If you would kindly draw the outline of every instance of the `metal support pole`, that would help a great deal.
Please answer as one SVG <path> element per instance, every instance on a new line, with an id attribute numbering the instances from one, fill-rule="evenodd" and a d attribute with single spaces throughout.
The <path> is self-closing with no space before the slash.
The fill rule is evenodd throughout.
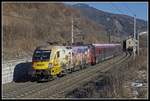
<path id="1" fill-rule="evenodd" d="M 134 15 L 134 39 L 136 39 L 136 15 Z"/>
<path id="2" fill-rule="evenodd" d="M 137 45 L 138 50 L 137 51 L 139 57 L 139 32 L 138 34 L 137 40 L 138 42 L 138 47 Z"/>
<path id="3" fill-rule="evenodd" d="M 72 17 L 72 45 L 74 42 L 74 38 L 73 33 L 74 35 L 73 30 L 73 15 Z"/>
<path id="4" fill-rule="evenodd" d="M 137 40 L 136 33 L 136 15 L 134 15 L 134 39 Z M 136 44 L 134 44 L 134 51 L 138 51 L 136 50 L 138 50 Z M 137 54 L 134 52 L 134 56 Z"/>
<path id="5" fill-rule="evenodd" d="M 110 42 L 110 31 L 109 33 L 109 44 Z"/>
<path id="6" fill-rule="evenodd" d="M 110 44 L 110 35 L 111 31 L 112 30 L 108 29 L 108 41 Z"/>
<path id="7" fill-rule="evenodd" d="M 74 42 L 74 38 L 73 33 L 74 35 L 73 30 L 73 15 L 71 19 L 72 28 L 71 33 L 72 31 L 71 38 L 71 46 L 72 46 Z M 72 53 L 73 55 L 72 50 L 71 48 L 71 50 L 71 67 L 73 67 L 73 58 Z"/>

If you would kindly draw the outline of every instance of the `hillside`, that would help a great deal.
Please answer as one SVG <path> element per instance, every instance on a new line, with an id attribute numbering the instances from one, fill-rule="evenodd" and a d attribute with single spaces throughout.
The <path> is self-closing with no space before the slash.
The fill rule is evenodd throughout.
<path id="1" fill-rule="evenodd" d="M 118 14 L 114 14 L 102 11 L 92 7 L 86 4 L 74 4 L 76 5 L 72 5 L 72 7 L 77 9 L 80 10 L 81 14 L 86 17 L 98 24 L 104 25 L 105 29 L 107 32 L 111 32 L 112 35 L 120 37 L 127 37 L 125 36 L 129 35 L 133 33 L 133 17 L 125 15 Z M 143 20 L 137 19 L 137 28 L 139 32 L 144 31 L 147 29 L 147 22 Z"/>
<path id="2" fill-rule="evenodd" d="M 5 59 L 9 59 L 18 57 L 31 56 L 35 48 L 40 45 L 47 44 L 47 42 L 56 42 L 59 44 L 70 42 L 71 42 L 71 15 L 75 16 L 73 17 L 80 18 L 80 29 L 82 29 L 82 33 L 85 35 L 84 40 L 85 43 L 102 42 L 100 43 L 105 42 L 108 40 L 106 32 L 103 27 L 104 26 L 98 25 L 94 22 L 81 16 L 80 12 L 78 10 L 64 6 L 64 4 L 58 3 L 57 4 L 53 3 L 23 3 L 4 3 L 3 6 L 3 16 L 2 14 L 3 22 L 2 26 L 3 28 L 3 58 Z"/>
<path id="3" fill-rule="evenodd" d="M 124 38 L 129 34 L 133 33 L 133 24 L 132 17 L 131 17 L 124 15 L 118 15 L 105 12 L 96 9 L 88 6 L 89 5 L 83 5 L 78 6 L 78 4 L 71 6 L 67 6 L 62 3 L 3 3 L 2 7 L 3 7 L 2 21 L 3 21 L 2 25 L 3 31 L 3 58 L 5 59 L 9 59 L 21 57 L 32 56 L 33 52 L 36 47 L 44 44 L 48 44 L 48 42 L 61 44 L 66 43 L 70 44 L 71 42 L 71 20 L 72 16 L 79 19 L 79 21 L 75 22 L 77 26 L 74 26 L 74 34 L 76 34 L 77 33 L 75 29 L 80 29 L 80 31 L 83 36 L 82 42 L 87 43 L 108 43 L 108 33 L 111 33 L 111 40 L 117 42 L 118 40 L 119 42 L 121 37 Z M 146 22 L 141 20 L 137 20 L 137 29 L 144 30 L 146 29 Z M 81 40 L 77 38 L 76 42 Z"/>

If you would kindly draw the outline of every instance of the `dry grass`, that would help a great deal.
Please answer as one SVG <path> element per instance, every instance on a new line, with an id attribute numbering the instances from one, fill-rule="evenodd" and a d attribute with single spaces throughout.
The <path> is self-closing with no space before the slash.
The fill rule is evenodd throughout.
<path id="1" fill-rule="evenodd" d="M 20 4 L 12 3 L 4 3 L 3 6 L 3 26 L 2 24 L 3 30 L 3 47 L 4 59 L 9 59 L 21 56 L 24 57 L 25 54 L 30 53 L 38 46 L 42 44 L 44 44 L 48 41 L 53 42 L 57 42 L 60 44 L 64 43 L 71 42 L 71 13 L 73 13 L 75 18 L 76 17 L 80 17 L 80 27 L 85 35 L 86 36 L 84 41 L 87 42 L 105 42 L 106 40 L 106 33 L 102 26 L 95 23 L 88 19 L 81 17 L 79 11 L 72 8 L 65 7 L 63 4 L 56 3 L 58 4 L 52 3 L 48 4 L 44 3 L 44 4 L 39 3 L 33 4 L 35 3 L 18 3 Z"/>
<path id="2" fill-rule="evenodd" d="M 147 75 L 148 77 L 147 68 L 147 48 L 143 49 L 142 50 L 142 51 L 139 57 L 138 55 L 135 60 L 130 61 L 128 64 L 118 68 L 117 70 L 117 68 L 113 70 L 108 73 L 108 79 L 109 77 L 108 81 L 109 87 L 104 87 L 106 92 L 106 93 L 105 97 L 106 96 L 114 98 L 133 98 L 134 96 L 132 92 L 133 88 L 131 86 L 131 82 L 135 81 L 136 80 L 141 80 L 145 83 L 146 83 L 145 87 L 147 84 Z M 141 98 L 147 98 L 147 90 L 149 89 L 141 88 L 143 87 L 139 88 L 139 93 L 138 91 L 139 95 L 136 97 Z"/>
<path id="3" fill-rule="evenodd" d="M 130 63 L 125 64 L 120 67 L 116 67 L 110 70 L 105 74 L 96 78 L 84 85 L 70 92 L 66 95 L 66 97 L 77 98 L 129 98 L 133 99 L 134 98 L 133 91 L 133 87 L 131 87 L 131 83 L 135 80 L 141 80 L 144 82 L 144 86 L 148 86 L 147 83 L 147 75 L 148 77 L 147 70 L 147 48 L 141 50 L 142 52 L 136 59 L 129 62 Z M 138 89 L 138 94 L 137 98 L 147 98 L 147 87 L 142 87 Z M 99 78 L 103 78 L 102 80 Z"/>

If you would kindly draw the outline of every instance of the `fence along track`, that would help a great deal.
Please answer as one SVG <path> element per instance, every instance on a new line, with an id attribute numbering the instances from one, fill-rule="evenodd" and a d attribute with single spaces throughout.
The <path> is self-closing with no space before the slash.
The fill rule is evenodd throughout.
<path id="1" fill-rule="evenodd" d="M 30 97 L 30 95 L 34 95 L 35 92 L 36 94 L 35 95 L 39 94 L 41 97 L 41 93 L 36 93 L 39 91 L 40 92 L 44 92 L 44 90 L 50 87 L 50 88 L 54 86 L 53 85 L 57 84 L 62 85 L 61 83 L 56 83 L 59 82 L 64 82 L 64 81 L 69 79 L 70 77 L 72 80 L 72 77 L 67 76 L 65 77 L 64 77 L 59 80 L 55 80 L 48 83 L 44 83 L 36 85 L 28 86 L 30 87 L 25 87 L 21 89 L 16 90 L 13 92 L 9 92 L 11 93 L 4 94 L 4 98 L 17 98 L 15 97 L 19 98 L 26 97 Z M 77 72 L 76 72 L 71 75 L 69 76 L 76 76 L 74 77 L 78 78 L 78 76 L 75 75 L 79 73 Z M 85 69 L 82 71 L 79 72 L 82 74 L 82 72 L 86 72 L 84 70 L 87 70 Z M 89 69 L 94 69 L 95 67 L 91 68 L 86 68 Z M 96 66 L 100 66 L 98 65 L 100 64 L 96 65 Z M 79 75 L 80 78 L 81 75 Z M 34 96 L 37 97 L 39 96 Z M 102 65 L 101 63 L 100 65 Z"/>

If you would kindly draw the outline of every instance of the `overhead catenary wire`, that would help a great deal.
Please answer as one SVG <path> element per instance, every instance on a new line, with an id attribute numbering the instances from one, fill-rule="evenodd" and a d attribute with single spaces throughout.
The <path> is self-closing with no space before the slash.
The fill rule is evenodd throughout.
<path id="1" fill-rule="evenodd" d="M 136 27 L 136 15 L 133 11 L 133 10 L 130 9 L 127 4 L 124 4 L 124 8 L 125 7 L 127 12 L 128 12 L 133 15 L 134 21 L 134 37 L 135 39 Z M 114 8 L 122 14 L 125 14 L 121 9 L 114 4 L 112 3 L 110 3 L 112 6 Z M 127 10 L 128 10 L 129 11 L 127 11 Z"/>
<path id="2" fill-rule="evenodd" d="M 136 39 L 136 15 L 133 11 L 133 10 L 130 9 L 127 4 L 124 4 L 124 7 L 127 9 L 129 13 L 133 15 L 134 21 L 133 20 L 134 24 L 134 39 Z M 123 12 L 116 6 L 112 3 L 110 3 L 116 10 L 123 14 L 126 14 Z M 138 56 L 139 54 L 139 42 L 137 48 Z M 136 47 L 135 45 L 134 47 Z M 138 35 L 138 37 L 139 37 L 139 36 Z"/>
<path id="3" fill-rule="evenodd" d="M 129 11 L 132 15 L 133 13 L 134 19 L 134 37 L 136 40 L 136 15 L 133 11 L 133 10 L 130 9 L 127 4 L 125 6 Z M 138 56 L 139 54 L 139 34 L 137 34 L 138 35 L 137 38 L 138 42 L 137 51 Z"/>
<path id="4" fill-rule="evenodd" d="M 112 6 L 114 8 L 122 14 L 125 14 L 123 11 L 114 4 L 112 3 L 110 3 Z"/>
<path id="5" fill-rule="evenodd" d="M 124 4 L 123 8 L 124 6 L 126 9 L 126 11 L 135 16 L 136 15 L 133 11 L 133 10 L 129 8 L 127 4 Z M 120 8 L 113 3 L 110 3 L 112 6 L 114 8 L 119 12 L 122 14 L 125 14 Z"/>
<path id="6" fill-rule="evenodd" d="M 137 15 L 133 12 L 134 11 L 130 9 L 127 4 L 124 4 L 124 7 L 127 8 L 128 12 L 129 12 L 133 15 Z"/>
<path id="7" fill-rule="evenodd" d="M 111 5 L 113 9 L 117 10 L 117 11 L 121 13 L 119 14 L 126 14 L 124 12 L 113 3 L 110 2 Z M 109 37 L 110 38 L 110 34 Z M 110 40 L 111 39 L 109 39 L 109 40 Z"/>
<path id="8" fill-rule="evenodd" d="M 130 9 L 127 4 L 123 4 L 126 5 L 124 7 L 128 9 L 128 13 L 129 12 L 133 15 L 134 19 L 134 38 L 136 38 L 136 15 L 133 11 L 133 10 Z"/>

